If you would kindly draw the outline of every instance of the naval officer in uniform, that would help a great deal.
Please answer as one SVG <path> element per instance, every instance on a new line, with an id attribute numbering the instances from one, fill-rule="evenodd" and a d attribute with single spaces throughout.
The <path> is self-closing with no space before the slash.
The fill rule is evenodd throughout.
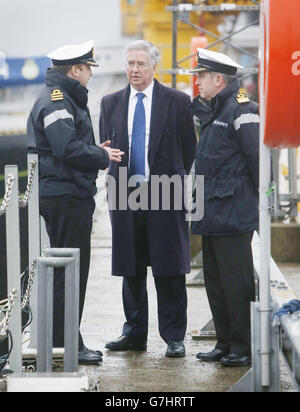
<path id="1" fill-rule="evenodd" d="M 27 138 L 28 151 L 39 154 L 39 180 L 40 212 L 44 219 L 50 240 L 51 247 L 80 249 L 80 320 L 83 311 L 90 260 L 90 240 L 93 213 L 95 208 L 94 196 L 96 192 L 96 180 L 99 170 L 107 168 L 110 161 L 120 162 L 122 154 L 119 150 L 110 148 L 110 141 L 106 142 L 99 147 L 95 142 L 88 105 L 88 92 L 87 85 L 92 73 L 91 67 L 98 66 L 93 56 L 94 46 L 92 40 L 79 45 L 64 46 L 48 54 L 52 61 L 53 67 L 46 72 L 45 84 L 34 105 L 28 119 Z M 64 300 L 65 292 L 63 270 L 58 268 L 54 275 L 54 310 L 53 347 L 64 347 Z M 79 363 L 90 364 L 98 364 L 102 359 L 102 352 L 86 349 L 79 331 Z"/>
<path id="2" fill-rule="evenodd" d="M 250 320 L 250 302 L 255 300 L 254 274 L 251 242 L 254 230 L 258 229 L 259 145 L 259 126 L 258 105 L 249 99 L 237 80 L 237 69 L 242 67 L 224 54 L 203 49 L 198 49 L 198 64 L 192 72 L 196 76 L 200 94 L 193 102 L 193 111 L 200 124 L 200 134 L 195 163 L 195 171 L 197 175 L 204 175 L 205 206 L 204 217 L 201 221 L 192 222 L 192 233 L 202 235 L 203 241 L 203 261 L 205 284 L 210 306 L 213 316 L 217 337 L 216 347 L 210 353 L 198 353 L 197 358 L 203 361 L 220 361 L 225 366 L 243 366 L 251 363 Z"/>

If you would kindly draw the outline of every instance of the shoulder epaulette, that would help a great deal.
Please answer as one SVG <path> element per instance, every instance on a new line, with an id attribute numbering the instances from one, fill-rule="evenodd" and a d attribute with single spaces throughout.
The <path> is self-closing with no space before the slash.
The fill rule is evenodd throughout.
<path id="1" fill-rule="evenodd" d="M 51 93 L 51 101 L 60 101 L 64 99 L 63 92 L 59 89 L 54 89 Z"/>
<path id="2" fill-rule="evenodd" d="M 245 88 L 241 88 L 240 87 L 239 92 L 236 97 L 237 102 L 241 104 L 242 103 L 250 102 L 249 96 L 248 98 Z"/>

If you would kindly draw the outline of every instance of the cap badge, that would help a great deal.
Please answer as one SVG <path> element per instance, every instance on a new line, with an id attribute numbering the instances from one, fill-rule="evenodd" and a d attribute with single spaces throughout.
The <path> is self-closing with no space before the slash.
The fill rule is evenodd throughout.
<path id="1" fill-rule="evenodd" d="M 51 99 L 52 101 L 56 101 L 63 100 L 64 96 L 63 98 L 63 93 L 60 89 L 56 89 L 52 91 L 51 95 Z"/>

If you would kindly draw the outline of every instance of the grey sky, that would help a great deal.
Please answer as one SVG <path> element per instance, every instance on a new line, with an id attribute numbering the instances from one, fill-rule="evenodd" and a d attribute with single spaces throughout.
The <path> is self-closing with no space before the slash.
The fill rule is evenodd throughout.
<path id="1" fill-rule="evenodd" d="M 7 57 L 25 57 L 43 55 L 52 50 L 66 44 L 76 44 L 92 39 L 98 47 L 105 46 L 113 46 L 126 44 L 131 40 L 122 36 L 120 0 L 0 0 L 0 50 L 4 51 Z"/>

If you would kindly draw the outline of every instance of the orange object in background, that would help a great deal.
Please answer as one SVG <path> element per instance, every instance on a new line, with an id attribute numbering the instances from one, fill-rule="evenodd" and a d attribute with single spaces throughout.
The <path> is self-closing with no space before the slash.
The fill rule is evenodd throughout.
<path id="1" fill-rule="evenodd" d="M 196 37 L 192 37 L 191 40 L 191 54 L 192 54 L 196 53 L 198 48 L 206 48 L 208 44 L 208 39 L 204 36 L 198 36 Z M 195 83 L 197 78 L 197 76 L 193 75 L 192 77 L 191 75 L 191 80 L 192 98 L 194 98 L 199 95 L 199 92 L 198 87 Z M 191 58 L 191 68 L 194 68 L 197 64 L 197 55 L 195 55 L 195 56 Z"/>
<path id="2" fill-rule="evenodd" d="M 300 0 L 289 0 L 283 3 L 282 0 L 263 0 L 261 6 L 261 25 L 265 25 L 265 51 L 261 50 L 261 53 L 265 52 L 265 86 L 264 88 L 265 100 L 264 110 L 265 114 L 265 131 L 264 142 L 267 146 L 274 147 L 296 147 L 300 146 L 300 23 L 299 19 L 300 13 Z"/>

